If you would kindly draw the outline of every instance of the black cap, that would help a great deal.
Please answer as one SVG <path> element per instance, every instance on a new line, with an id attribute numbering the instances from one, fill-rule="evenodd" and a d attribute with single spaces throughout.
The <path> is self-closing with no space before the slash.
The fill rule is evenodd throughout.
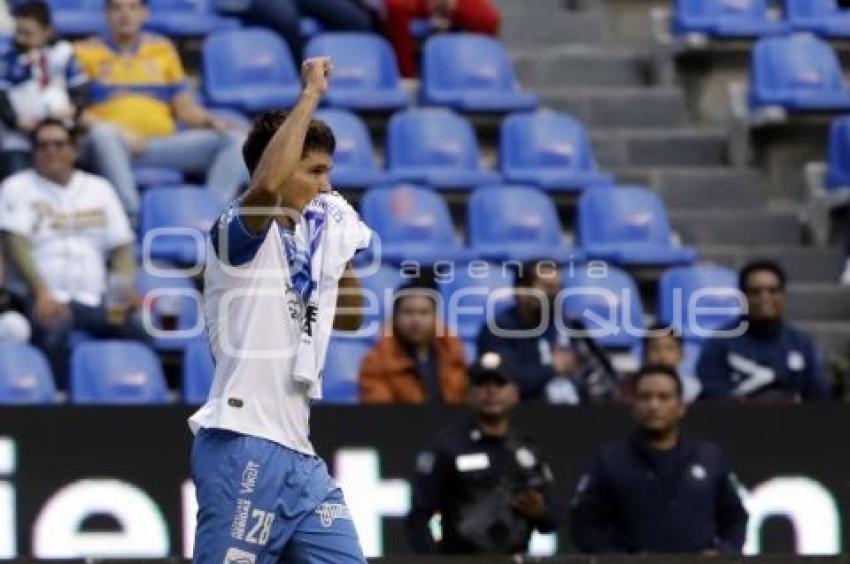
<path id="1" fill-rule="evenodd" d="M 473 385 L 477 385 L 487 382 L 498 382 L 504 384 L 514 382 L 513 364 L 510 357 L 501 353 L 491 351 L 482 354 L 469 370 L 469 380 Z"/>

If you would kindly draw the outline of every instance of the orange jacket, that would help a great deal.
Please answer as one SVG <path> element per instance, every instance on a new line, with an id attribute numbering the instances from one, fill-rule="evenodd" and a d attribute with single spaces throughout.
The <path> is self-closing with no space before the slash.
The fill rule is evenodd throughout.
<path id="1" fill-rule="evenodd" d="M 362 403 L 424 403 L 428 400 L 426 386 L 417 372 L 416 366 L 399 341 L 391 336 L 383 335 L 364 358 L 360 368 L 359 379 L 360 398 Z M 459 403 L 465 401 L 467 389 L 466 367 L 462 342 L 456 336 L 444 335 L 435 339 L 435 347 L 437 358 L 437 372 L 444 403 Z"/>

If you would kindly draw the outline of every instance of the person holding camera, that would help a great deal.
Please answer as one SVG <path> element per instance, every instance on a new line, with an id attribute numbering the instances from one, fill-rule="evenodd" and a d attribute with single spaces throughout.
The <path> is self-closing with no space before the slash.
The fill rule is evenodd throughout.
<path id="1" fill-rule="evenodd" d="M 510 418 L 519 396 L 510 357 L 491 351 L 483 354 L 469 371 L 470 387 L 468 401 L 473 413 L 471 421 L 443 432 L 432 445 L 420 453 L 417 459 L 412 508 L 407 521 L 410 542 L 414 550 L 421 553 L 470 553 L 517 554 L 526 552 L 532 531 L 551 532 L 557 528 L 561 513 L 560 506 L 556 499 L 553 476 L 536 445 L 512 428 Z M 442 538 L 437 542 L 430 533 L 429 522 L 437 512 L 442 516 Z"/>

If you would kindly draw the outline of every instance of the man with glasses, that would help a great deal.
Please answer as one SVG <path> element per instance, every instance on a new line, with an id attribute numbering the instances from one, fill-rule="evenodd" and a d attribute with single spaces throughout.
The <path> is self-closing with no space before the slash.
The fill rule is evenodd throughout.
<path id="1" fill-rule="evenodd" d="M 764 260 L 749 263 L 739 273 L 739 285 L 747 300 L 748 313 L 735 322 L 735 327 L 745 324 L 743 333 L 735 337 L 716 336 L 706 343 L 698 363 L 697 373 L 703 387 L 702 398 L 713 399 L 757 400 L 764 402 L 786 402 L 804 399 L 824 399 L 830 396 L 824 371 L 809 336 L 786 322 L 784 318 L 784 295 L 786 276 L 782 268 L 772 261 Z"/>
<path id="2" fill-rule="evenodd" d="M 72 329 L 83 330 L 97 337 L 147 340 L 147 336 L 140 322 L 129 314 L 129 307 L 138 301 L 130 286 L 125 287 L 127 311 L 120 317 L 108 312 L 104 302 L 108 276 L 132 282 L 135 272 L 134 237 L 125 214 L 111 186 L 104 179 L 75 169 L 77 153 L 72 133 L 63 122 L 49 117 L 33 129 L 34 169 L 22 171 L 8 178 L 0 188 L 0 229 L 3 233 L 5 251 L 30 294 L 35 343 L 45 350 L 59 388 L 66 390 L 69 352 L 68 339 Z"/>

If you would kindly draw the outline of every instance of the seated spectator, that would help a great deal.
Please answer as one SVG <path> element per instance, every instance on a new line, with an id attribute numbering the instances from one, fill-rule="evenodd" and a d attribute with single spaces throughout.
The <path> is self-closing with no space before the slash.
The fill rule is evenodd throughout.
<path id="1" fill-rule="evenodd" d="M 441 30 L 462 31 L 496 35 L 499 30 L 501 17 L 499 11 L 490 0 L 386 0 L 386 33 L 395 50 L 401 72 L 404 77 L 415 77 L 418 73 L 416 46 L 410 30 L 410 25 L 413 19 L 429 19 L 433 28 Z"/>
<path id="2" fill-rule="evenodd" d="M 48 5 L 42 1 L 36 0 L 19 4 L 15 9 L 15 37 L 7 51 L 0 53 L 0 111 L 4 176 L 28 167 L 30 159 L 29 136 L 33 128 L 39 121 L 48 117 L 71 119 L 85 105 L 88 93 L 87 79 L 75 57 L 72 45 L 67 41 L 55 39 Z"/>
<path id="3" fill-rule="evenodd" d="M 140 31 L 149 14 L 144 0 L 106 0 L 106 16 L 110 31 L 106 38 L 93 37 L 77 44 L 77 55 L 84 70 L 92 82 L 92 104 L 83 115 L 83 122 L 90 130 L 86 145 L 86 159 L 115 186 L 126 210 L 133 215 L 139 211 L 139 194 L 133 175 L 132 166 L 144 166 L 174 168 L 191 175 L 206 175 L 206 185 L 225 203 L 232 199 L 247 176 L 241 154 L 241 145 L 245 134 L 235 132 L 235 124 L 216 117 L 197 103 L 189 89 L 178 53 L 172 43 L 166 38 Z"/>
<path id="4" fill-rule="evenodd" d="M 374 347 L 365 357 L 362 363 L 359 376 L 361 403 L 420 403 L 431 402 L 460 403 L 466 399 L 467 385 L 463 344 L 458 338 L 449 334 L 438 322 L 436 290 L 418 281 L 412 281 L 397 290 L 394 297 L 391 334 L 384 333 Z"/>
<path id="5" fill-rule="evenodd" d="M 757 261 L 744 266 L 739 275 L 739 287 L 746 297 L 749 313 L 726 329 L 744 327 L 742 334 L 734 337 L 715 336 L 705 343 L 697 367 L 697 373 L 703 388 L 701 398 L 718 399 L 756 400 L 770 402 L 795 401 L 801 399 L 824 399 L 830 397 L 824 370 L 810 337 L 784 320 L 784 293 L 787 277 L 779 265 L 771 261 Z"/>
<path id="6" fill-rule="evenodd" d="M 661 324 L 651 327 L 644 341 L 643 355 L 645 364 L 666 366 L 677 370 L 681 380 L 685 402 L 690 403 L 696 400 L 701 391 L 701 385 L 699 379 L 694 375 L 683 372 L 684 348 L 681 336 L 670 330 L 666 330 Z"/>
<path id="7" fill-rule="evenodd" d="M 145 340 L 147 336 L 138 320 L 128 314 L 131 304 L 139 302 L 131 288 L 135 273 L 134 238 L 125 215 L 109 183 L 101 178 L 75 169 L 76 152 L 73 134 L 63 122 L 48 117 L 33 130 L 34 169 L 20 172 L 6 179 L 0 189 L 0 228 L 3 232 L 7 255 L 30 292 L 29 312 L 34 328 L 34 342 L 46 352 L 59 387 L 65 390 L 67 383 L 70 333 L 72 329 L 83 330 L 97 337 L 126 338 Z M 108 274 L 124 282 L 122 295 L 116 296 L 108 311 L 104 301 Z"/>
<path id="8" fill-rule="evenodd" d="M 304 17 L 314 18 L 325 30 L 333 31 L 370 32 L 373 28 L 373 16 L 362 0 L 215 0 L 215 6 L 220 12 L 238 17 L 248 25 L 266 27 L 280 34 L 288 43 L 296 60 L 301 60 L 304 43 L 301 33 L 300 20 Z"/>

